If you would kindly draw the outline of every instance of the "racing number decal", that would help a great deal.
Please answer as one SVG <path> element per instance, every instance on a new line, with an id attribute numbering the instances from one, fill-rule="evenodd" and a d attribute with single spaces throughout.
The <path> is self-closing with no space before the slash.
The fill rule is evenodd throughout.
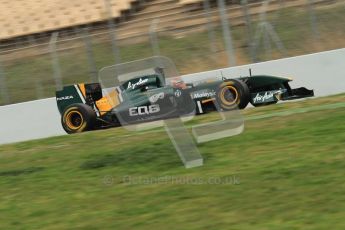
<path id="1" fill-rule="evenodd" d="M 130 116 L 147 115 L 156 113 L 160 112 L 160 108 L 158 104 L 152 104 L 154 105 L 147 106 L 133 107 L 129 109 L 129 114 Z"/>

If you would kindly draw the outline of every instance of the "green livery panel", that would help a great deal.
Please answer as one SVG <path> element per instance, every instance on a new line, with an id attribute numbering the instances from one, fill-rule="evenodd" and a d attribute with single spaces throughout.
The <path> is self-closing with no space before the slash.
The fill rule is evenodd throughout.
<path id="1" fill-rule="evenodd" d="M 57 91 L 56 94 L 56 98 L 57 104 L 60 114 L 64 111 L 66 107 L 72 104 L 79 103 L 83 103 L 83 101 L 81 97 L 83 95 L 79 95 L 78 90 L 77 92 L 78 86 L 76 85 L 68 85 L 70 86 L 65 86 L 61 91 Z"/>

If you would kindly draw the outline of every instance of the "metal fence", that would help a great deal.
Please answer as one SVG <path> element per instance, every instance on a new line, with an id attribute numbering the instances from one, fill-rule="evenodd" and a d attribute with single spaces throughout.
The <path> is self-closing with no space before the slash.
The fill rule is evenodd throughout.
<path id="1" fill-rule="evenodd" d="M 205 9 L 189 15 L 186 11 L 183 20 L 176 22 L 174 28 L 167 26 L 159 18 L 153 19 L 142 34 L 124 38 L 117 36 L 122 27 L 111 23 L 108 28 L 96 32 L 91 28 L 85 27 L 75 31 L 76 37 L 66 39 L 63 34 L 53 33 L 48 42 L 43 43 L 32 40 L 27 46 L 13 49 L 0 50 L 0 105 L 50 97 L 55 96 L 55 90 L 60 89 L 63 85 L 81 82 L 92 82 L 97 81 L 97 74 L 101 68 L 115 63 L 131 61 L 156 55 L 162 55 L 171 58 L 176 64 L 181 74 L 196 72 L 231 66 L 263 61 L 345 47 L 345 28 L 343 24 L 345 20 L 345 5 L 343 0 L 265 1 L 257 3 L 254 7 L 245 0 L 240 1 L 236 7 L 230 7 L 226 5 L 224 0 L 217 0 L 217 6 L 210 5 L 208 0 L 204 0 L 202 5 Z M 188 20 L 195 25 L 185 26 Z"/>

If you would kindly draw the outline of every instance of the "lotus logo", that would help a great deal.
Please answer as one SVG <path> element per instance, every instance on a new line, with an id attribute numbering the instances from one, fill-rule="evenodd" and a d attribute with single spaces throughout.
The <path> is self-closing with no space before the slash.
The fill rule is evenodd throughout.
<path id="1" fill-rule="evenodd" d="M 176 90 L 174 94 L 175 94 L 176 97 L 180 97 L 182 93 L 181 90 Z"/>

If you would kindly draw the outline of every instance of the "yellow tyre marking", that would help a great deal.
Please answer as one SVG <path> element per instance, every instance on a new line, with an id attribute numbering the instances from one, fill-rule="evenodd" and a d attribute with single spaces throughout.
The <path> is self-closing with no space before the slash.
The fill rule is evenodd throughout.
<path id="1" fill-rule="evenodd" d="M 231 85 L 227 85 L 223 88 L 222 89 L 220 93 L 220 97 L 221 101 L 225 106 L 229 106 L 233 105 L 238 102 L 239 98 L 238 92 L 236 88 Z M 234 100 L 230 102 L 225 99 L 224 94 L 225 94 L 226 90 L 230 90 L 231 93 L 235 93 L 235 97 Z"/>

